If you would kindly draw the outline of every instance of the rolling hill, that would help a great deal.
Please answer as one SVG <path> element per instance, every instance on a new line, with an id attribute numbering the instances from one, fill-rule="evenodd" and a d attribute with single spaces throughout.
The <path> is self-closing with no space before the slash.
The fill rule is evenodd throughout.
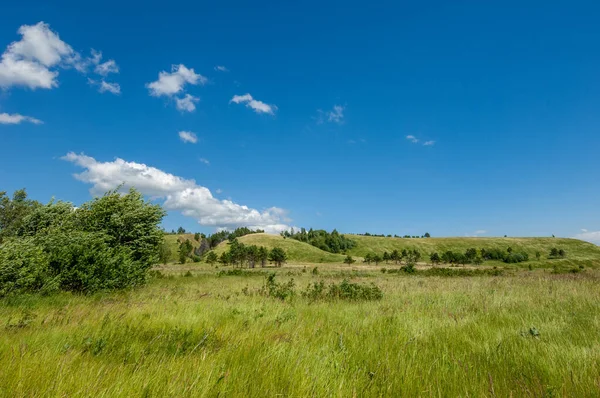
<path id="1" fill-rule="evenodd" d="M 357 260 L 362 259 L 367 253 L 374 253 L 381 254 L 385 251 L 416 249 L 422 253 L 424 261 L 428 261 L 429 254 L 435 252 L 442 253 L 449 250 L 463 253 L 469 248 L 506 250 L 509 246 L 516 252 L 525 252 L 530 256 L 530 261 L 521 264 L 542 267 L 582 265 L 589 267 L 600 267 L 600 247 L 590 243 L 574 239 L 564 238 L 513 238 L 479 237 L 475 238 L 465 237 L 433 238 L 402 238 L 378 237 L 355 235 L 344 235 L 356 242 L 356 246 L 347 252 Z M 329 253 L 303 242 L 275 235 L 261 233 L 244 236 L 238 239 L 242 244 L 264 246 L 268 248 L 279 247 L 283 248 L 288 254 L 289 262 L 298 263 L 341 263 L 345 255 Z M 172 252 L 172 261 L 177 261 L 177 240 L 181 238 L 190 240 L 195 247 L 199 245 L 193 238 L 193 233 L 183 235 L 166 235 L 165 239 L 171 248 Z M 568 256 L 564 259 L 558 259 L 548 260 L 547 257 L 552 247 L 565 250 Z M 214 250 L 219 255 L 227 249 L 227 242 L 223 242 Z M 542 256 L 540 261 L 535 260 L 535 254 L 538 250 Z"/>

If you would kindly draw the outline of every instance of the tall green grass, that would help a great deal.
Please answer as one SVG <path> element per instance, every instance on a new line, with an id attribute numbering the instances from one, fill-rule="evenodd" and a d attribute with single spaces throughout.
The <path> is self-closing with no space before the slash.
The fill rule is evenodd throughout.
<path id="1" fill-rule="evenodd" d="M 600 301 L 599 276 L 593 269 L 577 274 L 554 275 L 546 271 L 519 271 L 508 276 L 483 276 L 472 278 L 410 276 L 395 274 L 328 271 L 323 266 L 317 275 L 297 269 L 277 269 L 277 281 L 286 282 L 293 277 L 298 290 L 321 280 L 338 283 L 349 276 L 353 283 L 376 284 L 384 294 L 381 300 L 352 302 L 340 300 L 310 301 L 299 295 L 284 301 L 251 293 L 264 286 L 264 273 L 247 272 L 242 276 L 217 276 L 217 271 L 204 268 L 192 277 L 170 277 L 154 279 L 148 286 L 132 291 L 81 296 L 64 293 L 48 297 L 23 296 L 0 301 L 0 396 L 242 396 L 247 397 L 290 396 L 597 396 L 600 379 Z"/>

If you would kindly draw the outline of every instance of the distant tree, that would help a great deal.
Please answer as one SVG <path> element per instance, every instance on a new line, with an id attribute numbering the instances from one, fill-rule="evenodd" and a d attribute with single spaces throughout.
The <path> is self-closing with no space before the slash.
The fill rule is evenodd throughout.
<path id="1" fill-rule="evenodd" d="M 211 251 L 207 253 L 206 257 L 206 261 L 208 264 L 212 266 L 213 265 L 218 261 L 218 257 L 216 253 L 213 251 Z"/>
<path id="2" fill-rule="evenodd" d="M 436 265 L 440 263 L 441 259 L 438 253 L 436 252 L 435 252 L 430 255 L 431 264 Z"/>
<path id="3" fill-rule="evenodd" d="M 508 253 L 512 253 L 513 251 L 512 247 L 508 247 L 507 250 Z"/>
<path id="4" fill-rule="evenodd" d="M 383 254 L 383 258 L 382 256 L 383 262 L 384 260 L 386 264 L 387 264 L 391 258 L 390 259 L 390 255 L 386 250 Z"/>
<path id="5" fill-rule="evenodd" d="M 355 263 L 355 261 L 352 256 L 349 255 L 348 254 L 344 260 L 344 263 L 350 265 L 354 263 Z"/>
<path id="6" fill-rule="evenodd" d="M 550 258 L 557 258 L 559 255 L 559 250 L 557 248 L 553 247 L 550 251 Z"/>
<path id="7" fill-rule="evenodd" d="M 558 256 L 562 258 L 566 257 L 566 253 L 563 249 L 559 249 L 558 252 Z"/>
<path id="8" fill-rule="evenodd" d="M 395 251 L 394 249 L 390 255 L 390 260 L 394 261 L 397 265 L 400 260 L 400 254 L 398 250 L 396 248 Z"/>
<path id="9" fill-rule="evenodd" d="M 258 248 L 258 258 L 261 264 L 261 267 L 265 267 L 268 259 L 269 253 L 266 247 L 262 246 Z"/>
<path id="10" fill-rule="evenodd" d="M 224 266 L 231 264 L 231 260 L 229 252 L 223 252 L 219 258 L 219 262 Z"/>
<path id="11" fill-rule="evenodd" d="M 201 237 L 200 233 L 196 232 L 194 235 L 194 240 L 197 240 L 195 241 L 200 242 Z"/>
<path id="12" fill-rule="evenodd" d="M 535 254 L 536 260 L 538 260 L 539 261 L 541 257 L 541 253 L 538 251 L 537 250 Z"/>
<path id="13" fill-rule="evenodd" d="M 159 252 L 159 262 L 166 265 L 171 256 L 172 253 L 170 248 L 168 244 L 165 243 L 167 242 L 163 242 L 160 247 Z"/>
<path id="14" fill-rule="evenodd" d="M 369 253 L 367 253 L 364 257 L 364 262 L 367 262 L 365 263 L 370 264 L 373 260 L 373 254 Z"/>
<path id="15" fill-rule="evenodd" d="M 274 263 L 279 267 L 284 263 L 285 263 L 287 259 L 287 255 L 283 249 L 278 247 L 275 247 L 270 251 L 269 256 L 269 261 L 273 262 Z"/>
<path id="16" fill-rule="evenodd" d="M 377 254 L 376 253 L 373 257 L 372 255 L 372 261 L 376 263 L 374 264 L 377 265 L 383 260 L 381 256 Z"/>
<path id="17" fill-rule="evenodd" d="M 427 231 L 424 235 L 425 238 L 430 238 L 431 236 Z"/>
<path id="18" fill-rule="evenodd" d="M 186 230 L 182 227 L 180 226 L 177 230 L 177 234 L 185 234 L 186 232 Z"/>
<path id="19" fill-rule="evenodd" d="M 468 261 L 472 261 L 477 255 L 477 250 L 474 248 L 470 248 L 466 250 L 465 255 L 465 256 Z"/>
<path id="20" fill-rule="evenodd" d="M 408 251 L 405 249 L 403 249 L 401 253 L 400 260 L 401 258 L 401 261 L 406 259 L 408 255 Z"/>
<path id="21" fill-rule="evenodd" d="M 477 255 L 472 261 L 474 265 L 481 265 L 483 262 L 483 258 L 479 255 Z"/>
<path id="22" fill-rule="evenodd" d="M 180 244 L 179 251 L 179 259 L 181 264 L 185 264 L 186 260 L 193 250 L 193 246 L 191 242 L 190 241 L 186 239 L 185 241 Z"/>

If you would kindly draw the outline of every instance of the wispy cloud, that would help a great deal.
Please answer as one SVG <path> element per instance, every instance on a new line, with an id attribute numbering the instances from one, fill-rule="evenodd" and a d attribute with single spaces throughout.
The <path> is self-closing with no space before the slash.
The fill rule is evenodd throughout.
<path id="1" fill-rule="evenodd" d="M 332 110 L 326 112 L 321 109 L 317 109 L 317 116 L 313 118 L 317 124 L 323 124 L 325 121 L 340 124 L 344 124 L 344 115 L 345 107 L 341 105 L 334 105 Z"/>
<path id="2" fill-rule="evenodd" d="M 413 143 L 417 143 L 420 141 L 413 135 L 408 135 L 407 134 L 406 139 Z"/>
<path id="3" fill-rule="evenodd" d="M 582 232 L 573 236 L 573 238 L 585 241 L 596 244 L 596 245 L 600 245 L 600 231 L 589 231 L 586 229 L 581 229 Z"/>
<path id="4" fill-rule="evenodd" d="M 230 102 L 231 103 L 240 104 L 244 104 L 248 107 L 252 109 L 257 113 L 264 113 L 273 115 L 277 108 L 275 105 L 270 105 L 258 100 L 254 99 L 251 94 L 248 93 L 243 95 L 234 95 Z"/>
<path id="5" fill-rule="evenodd" d="M 180 139 L 185 143 L 189 143 L 196 144 L 198 141 L 197 135 L 195 133 L 187 131 L 180 131 L 178 134 Z"/>
<path id="6" fill-rule="evenodd" d="M 0 113 L 0 124 L 19 124 L 23 122 L 28 122 L 34 124 L 44 124 L 41 120 L 31 117 L 22 115 L 20 114 L 16 114 Z"/>
<path id="7" fill-rule="evenodd" d="M 425 146 L 432 146 L 434 145 L 436 141 L 432 140 L 428 141 L 427 141 L 422 144 Z"/>
<path id="8" fill-rule="evenodd" d="M 207 165 L 210 165 L 210 161 L 208 159 L 204 158 L 199 158 L 199 161 Z"/>
<path id="9" fill-rule="evenodd" d="M 220 65 L 218 65 L 214 67 L 215 72 L 216 71 L 223 72 L 229 72 L 228 68 L 225 68 L 227 67 Z"/>

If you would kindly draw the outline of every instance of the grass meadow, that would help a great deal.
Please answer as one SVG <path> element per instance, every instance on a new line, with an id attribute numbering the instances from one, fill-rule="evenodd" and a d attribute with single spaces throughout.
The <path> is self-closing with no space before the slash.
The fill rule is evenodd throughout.
<path id="1" fill-rule="evenodd" d="M 600 396 L 600 273 L 590 268 L 576 274 L 554 274 L 546 269 L 509 271 L 499 276 L 441 277 L 384 273 L 372 268 L 319 265 L 318 270 L 291 265 L 275 270 L 249 270 L 232 277 L 204 264 L 166 266 L 144 287 L 122 292 L 101 293 L 87 296 L 63 293 L 46 297 L 33 294 L 0 300 L 0 397 L 36 396 L 209 397 L 222 396 L 265 397 L 284 396 L 492 396 L 574 396 Z M 311 282 L 339 283 L 343 280 L 380 286 L 384 298 L 376 301 L 310 301 L 298 294 Z M 293 278 L 298 295 L 284 301 L 258 294 L 268 272 L 277 272 L 276 280 L 286 282 Z"/>

